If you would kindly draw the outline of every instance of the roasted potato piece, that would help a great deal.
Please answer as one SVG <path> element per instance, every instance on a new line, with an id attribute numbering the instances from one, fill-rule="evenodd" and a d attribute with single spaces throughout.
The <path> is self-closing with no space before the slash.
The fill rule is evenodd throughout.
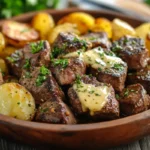
<path id="1" fill-rule="evenodd" d="M 5 39 L 2 33 L 0 31 L 0 54 L 1 52 L 5 47 L 5 43 L 6 45 L 5 40 Z"/>
<path id="2" fill-rule="evenodd" d="M 28 24 L 16 22 L 14 21 L 4 21 L 2 25 L 2 32 L 4 35 L 8 43 L 16 47 L 22 47 L 29 42 L 35 41 L 39 39 L 39 34 L 35 29 L 31 28 Z"/>
<path id="3" fill-rule="evenodd" d="M 94 17 L 86 13 L 80 12 L 76 12 L 72 13 L 62 18 L 58 21 L 58 24 L 70 23 L 75 24 L 77 25 L 78 29 L 81 33 L 81 34 L 85 33 L 94 26 L 95 22 L 95 21 Z"/>
<path id="4" fill-rule="evenodd" d="M 135 29 L 137 36 L 139 36 L 141 38 L 146 39 L 147 34 L 150 33 L 150 23 L 144 23 L 142 24 Z"/>
<path id="5" fill-rule="evenodd" d="M 150 54 L 150 33 L 148 33 L 145 40 L 146 44 L 146 47 L 149 51 L 149 56 Z"/>
<path id="6" fill-rule="evenodd" d="M 95 20 L 95 24 L 93 28 L 92 27 L 92 31 L 96 32 L 103 31 L 107 33 L 108 38 L 112 38 L 112 27 L 111 23 L 108 19 L 104 18 L 98 18 Z"/>
<path id="7" fill-rule="evenodd" d="M 12 46 L 6 46 L 0 53 L 0 57 L 5 59 L 6 57 L 12 55 L 10 54 L 14 53 L 17 48 Z"/>
<path id="8" fill-rule="evenodd" d="M 8 73 L 8 69 L 4 60 L 0 58 L 0 70 L 3 74 L 4 72 L 4 75 Z"/>
<path id="9" fill-rule="evenodd" d="M 2 114 L 19 119 L 24 120 L 32 120 L 35 113 L 35 104 L 34 99 L 30 93 L 22 86 L 16 83 L 6 83 L 1 85 L 0 86 L 0 114 Z"/>
<path id="10" fill-rule="evenodd" d="M 120 38 L 125 35 L 137 36 L 136 35 L 136 33 L 133 27 L 126 22 L 124 22 L 124 21 L 117 18 L 113 20 L 112 25 L 112 39 L 115 40 L 119 39 Z"/>
<path id="11" fill-rule="evenodd" d="M 33 17 L 33 18 L 31 22 L 33 28 L 37 30 L 37 32 L 38 30 L 40 34 L 40 38 L 43 39 L 47 39 L 47 36 L 50 31 L 54 26 L 55 24 L 53 19 L 52 16 L 47 13 L 42 12 L 37 14 Z"/>
<path id="12" fill-rule="evenodd" d="M 66 23 L 58 25 L 54 28 L 53 28 L 48 36 L 48 40 L 51 45 L 55 40 L 60 32 L 68 32 L 78 34 L 80 33 L 77 29 L 76 25 L 68 23 Z"/>

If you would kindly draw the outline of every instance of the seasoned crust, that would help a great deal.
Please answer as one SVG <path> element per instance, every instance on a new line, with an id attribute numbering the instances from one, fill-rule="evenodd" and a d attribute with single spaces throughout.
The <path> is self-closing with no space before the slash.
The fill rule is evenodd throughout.
<path id="1" fill-rule="evenodd" d="M 123 113 L 125 115 L 131 115 L 139 113 L 144 111 L 148 109 L 149 107 L 150 109 L 150 98 L 141 84 L 132 84 L 134 85 L 130 85 L 122 91 L 119 98 L 121 113 Z"/>
<path id="2" fill-rule="evenodd" d="M 119 118 L 120 113 L 119 110 L 119 104 L 115 97 L 115 93 L 114 90 L 110 84 L 108 84 L 102 83 L 97 81 L 95 77 L 82 76 L 81 80 L 86 84 L 91 84 L 96 86 L 94 87 L 101 86 L 108 86 L 108 87 L 110 90 L 111 91 L 108 97 L 106 105 L 99 111 L 95 111 L 93 115 L 91 115 L 90 114 L 88 110 L 84 112 L 82 108 L 80 100 L 75 90 L 74 90 L 72 86 L 68 91 L 68 95 L 71 105 L 73 108 L 74 112 L 78 115 L 89 115 L 92 119 L 97 120 L 106 120 Z"/>
<path id="3" fill-rule="evenodd" d="M 128 36 L 125 36 L 119 39 L 119 40 L 112 43 L 112 47 L 111 48 L 113 52 L 114 52 L 128 64 L 128 68 L 131 69 L 135 69 L 135 70 L 143 68 L 147 65 L 149 56 L 149 53 L 145 46 L 144 40 L 140 38 Z"/>

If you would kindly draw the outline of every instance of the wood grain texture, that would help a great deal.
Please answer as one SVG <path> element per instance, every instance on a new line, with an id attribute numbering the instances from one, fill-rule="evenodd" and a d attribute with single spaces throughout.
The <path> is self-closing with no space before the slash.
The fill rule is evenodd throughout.
<path id="1" fill-rule="evenodd" d="M 108 148 L 122 144 L 126 144 L 141 138 L 145 135 L 150 135 L 150 110 L 149 110 L 142 113 L 128 117 L 116 120 L 104 122 L 90 124 L 74 125 L 58 125 L 42 123 L 38 123 L 18 120 L 16 119 L 1 115 L 0 116 L 0 134 L 9 137 L 10 139 L 14 139 L 18 141 L 22 141 L 25 143 L 29 143 L 33 145 L 39 146 L 44 145 L 44 149 L 47 144 L 48 149 L 53 149 L 59 146 L 61 148 L 70 149 L 70 148 L 86 150 L 91 149 L 91 150 L 98 149 L 102 150 L 107 147 Z M 128 22 L 135 27 L 142 23 L 142 21 L 111 12 L 97 11 L 88 11 L 76 9 L 74 10 L 59 10 L 61 11 L 50 10 L 46 11 L 54 17 L 56 21 L 63 16 L 69 13 L 76 11 L 83 11 L 88 13 L 94 16 L 94 17 L 98 17 L 102 16 L 107 18 L 111 20 L 117 17 L 122 19 Z M 35 14 L 35 12 L 26 14 L 11 19 L 24 22 L 29 22 Z M 138 143 L 137 141 L 129 146 L 130 150 L 140 150 L 141 147 L 147 147 L 150 145 L 146 145 L 141 141 Z M 7 147 L 6 141 L 3 141 L 3 147 Z M 0 20 L 0 25 L 2 22 Z"/>
<path id="2" fill-rule="evenodd" d="M 23 144 L 18 144 L 20 143 L 13 142 L 4 138 L 0 137 L 0 150 L 62 150 L 62 148 L 58 149 L 51 149 L 50 147 L 48 148 L 43 148 L 45 147 L 38 148 L 36 147 Z M 140 140 L 133 143 L 129 144 L 114 148 L 108 149 L 109 150 L 150 150 L 150 136 L 148 136 Z"/>

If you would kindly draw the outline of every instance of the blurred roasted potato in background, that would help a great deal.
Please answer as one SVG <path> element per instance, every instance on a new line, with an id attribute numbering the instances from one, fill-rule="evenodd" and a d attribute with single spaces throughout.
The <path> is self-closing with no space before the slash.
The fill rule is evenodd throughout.
<path id="1" fill-rule="evenodd" d="M 51 31 L 48 36 L 48 40 L 50 44 L 52 44 L 60 32 L 67 32 L 74 33 L 78 35 L 81 33 L 77 30 L 77 26 L 75 24 L 65 23 L 63 24 L 61 24 L 54 27 Z"/>
<path id="2" fill-rule="evenodd" d="M 37 32 L 38 30 L 40 34 L 40 38 L 43 39 L 47 39 L 47 36 L 50 31 L 55 25 L 53 17 L 49 14 L 48 13 L 40 12 L 42 13 L 37 13 L 33 18 L 31 22 L 33 28 L 37 30 Z"/>
<path id="3" fill-rule="evenodd" d="M 8 69 L 6 64 L 4 60 L 0 58 L 0 70 L 3 74 L 4 72 L 4 75 L 8 74 Z"/>
<path id="4" fill-rule="evenodd" d="M 39 39 L 39 34 L 35 29 L 31 28 L 28 24 L 24 23 L 21 23 L 13 21 L 4 21 L 2 25 L 2 32 L 6 39 L 8 43 L 16 47 L 22 47 L 29 42 L 35 41 Z"/>
<path id="5" fill-rule="evenodd" d="M 6 44 L 5 39 L 2 33 L 0 31 L 0 54 L 3 49 L 4 49 Z"/>
<path id="6" fill-rule="evenodd" d="M 147 33 L 146 39 L 145 40 L 146 46 L 149 51 L 149 56 L 150 54 L 150 33 Z"/>
<path id="7" fill-rule="evenodd" d="M 34 99 L 30 93 L 22 86 L 16 83 L 7 83 L 0 85 L 0 114 L 2 114 L 19 119 L 24 120 L 32 120 L 34 116 L 35 112 L 35 104 Z"/>
<path id="8" fill-rule="evenodd" d="M 11 46 L 7 46 L 1 51 L 0 52 L 0 57 L 4 59 L 8 56 L 9 56 L 18 48 Z"/>
<path id="9" fill-rule="evenodd" d="M 147 34 L 150 33 L 150 23 L 144 23 L 142 24 L 136 28 L 135 29 L 137 36 L 141 38 L 146 39 Z"/>
<path id="10" fill-rule="evenodd" d="M 112 38 L 112 25 L 110 21 L 108 19 L 104 18 L 96 18 L 95 20 L 95 24 L 93 28 L 91 30 L 95 32 L 103 31 L 107 33 L 108 38 Z"/>
<path id="11" fill-rule="evenodd" d="M 78 25 L 77 26 L 77 27 L 81 34 L 83 34 L 87 32 L 88 30 L 92 29 L 95 23 L 95 18 L 89 14 L 82 12 L 75 12 L 73 13 L 72 13 L 68 15 L 61 18 L 58 22 L 58 24 L 70 23 Z"/>
<path id="12" fill-rule="evenodd" d="M 112 22 L 112 39 L 115 40 L 119 39 L 120 38 L 125 35 L 137 36 L 136 35 L 136 33 L 133 27 L 126 22 L 124 22 L 124 21 L 117 18 L 115 18 Z"/>

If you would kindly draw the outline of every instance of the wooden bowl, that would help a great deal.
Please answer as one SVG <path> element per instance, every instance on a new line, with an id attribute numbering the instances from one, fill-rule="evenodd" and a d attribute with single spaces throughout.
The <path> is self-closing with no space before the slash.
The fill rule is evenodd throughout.
<path id="1" fill-rule="evenodd" d="M 73 125 L 58 125 L 42 123 L 23 121 L 12 118 L 2 115 L 0 115 L 0 134 L 13 139 L 27 143 L 37 145 L 51 146 L 64 148 L 83 149 L 81 150 L 88 149 L 99 149 L 117 146 L 119 145 L 128 143 L 143 137 L 144 136 L 150 134 L 150 110 L 148 110 L 139 114 L 124 118 L 116 120 L 96 123 L 83 124 Z M 142 21 L 118 14 L 112 12 L 79 10 L 79 9 L 63 10 L 57 11 L 53 10 L 49 10 L 45 11 L 52 15 L 56 21 L 63 16 L 69 13 L 76 11 L 83 11 L 93 15 L 95 17 L 105 17 L 111 20 L 117 17 L 122 19 L 128 22 L 135 27 L 141 24 Z M 23 22 L 29 22 L 36 12 L 34 12 L 15 17 L 11 19 Z M 2 22 L 0 20 L 0 25 Z"/>

